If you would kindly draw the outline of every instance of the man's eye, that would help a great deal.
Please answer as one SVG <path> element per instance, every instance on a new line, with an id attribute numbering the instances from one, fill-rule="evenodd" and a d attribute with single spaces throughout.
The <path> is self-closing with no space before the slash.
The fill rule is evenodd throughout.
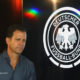
<path id="1" fill-rule="evenodd" d="M 18 41 L 21 39 L 16 39 Z"/>
<path id="2" fill-rule="evenodd" d="M 26 40 L 23 40 L 23 42 L 26 42 Z"/>

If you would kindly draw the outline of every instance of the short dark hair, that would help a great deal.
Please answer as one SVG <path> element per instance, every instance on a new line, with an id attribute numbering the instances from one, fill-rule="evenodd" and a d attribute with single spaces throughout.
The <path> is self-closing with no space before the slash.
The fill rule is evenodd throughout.
<path id="1" fill-rule="evenodd" d="M 6 36 L 7 37 L 11 38 L 12 37 L 14 32 L 17 30 L 18 30 L 22 32 L 26 32 L 27 34 L 27 32 L 23 25 L 15 24 L 17 25 L 12 25 L 8 27 L 7 31 Z"/>

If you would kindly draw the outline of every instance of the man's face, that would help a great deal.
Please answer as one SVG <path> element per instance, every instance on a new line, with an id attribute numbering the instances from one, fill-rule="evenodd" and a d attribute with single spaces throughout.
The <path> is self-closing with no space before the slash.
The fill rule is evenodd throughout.
<path id="1" fill-rule="evenodd" d="M 9 50 L 14 53 L 19 54 L 21 54 L 24 49 L 26 42 L 26 32 L 22 32 L 18 30 L 17 29 L 14 33 L 13 31 L 13 35 L 10 39 L 9 37 L 7 43 L 8 47 L 8 51 Z"/>

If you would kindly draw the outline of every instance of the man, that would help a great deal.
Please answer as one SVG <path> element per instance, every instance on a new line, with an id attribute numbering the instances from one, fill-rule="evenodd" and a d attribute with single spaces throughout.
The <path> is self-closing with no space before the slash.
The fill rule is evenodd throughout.
<path id="1" fill-rule="evenodd" d="M 36 80 L 35 72 L 33 63 L 29 60 L 20 54 L 23 52 L 23 51 L 25 47 L 26 41 L 26 36 L 27 38 L 26 31 L 23 27 L 24 26 L 17 25 L 13 25 L 9 27 L 8 28 L 8 29 L 6 37 L 7 50 L 3 51 L 2 55 L 1 53 L 0 56 L 0 80 Z"/>

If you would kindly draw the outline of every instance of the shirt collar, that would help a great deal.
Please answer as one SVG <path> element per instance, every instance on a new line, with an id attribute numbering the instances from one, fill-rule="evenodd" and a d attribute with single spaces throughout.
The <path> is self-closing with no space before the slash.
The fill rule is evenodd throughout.
<path id="1" fill-rule="evenodd" d="M 3 51 L 3 56 L 6 60 L 9 65 L 10 65 L 10 60 L 6 50 Z M 21 54 L 20 57 L 17 65 L 20 65 L 21 59 Z"/>
<path id="2" fill-rule="evenodd" d="M 9 66 L 10 66 L 10 60 L 6 50 L 3 51 L 3 56 Z"/>
<path id="3" fill-rule="evenodd" d="M 6 50 L 4 50 L 3 53 L 3 57 L 9 59 L 9 57 Z"/>

